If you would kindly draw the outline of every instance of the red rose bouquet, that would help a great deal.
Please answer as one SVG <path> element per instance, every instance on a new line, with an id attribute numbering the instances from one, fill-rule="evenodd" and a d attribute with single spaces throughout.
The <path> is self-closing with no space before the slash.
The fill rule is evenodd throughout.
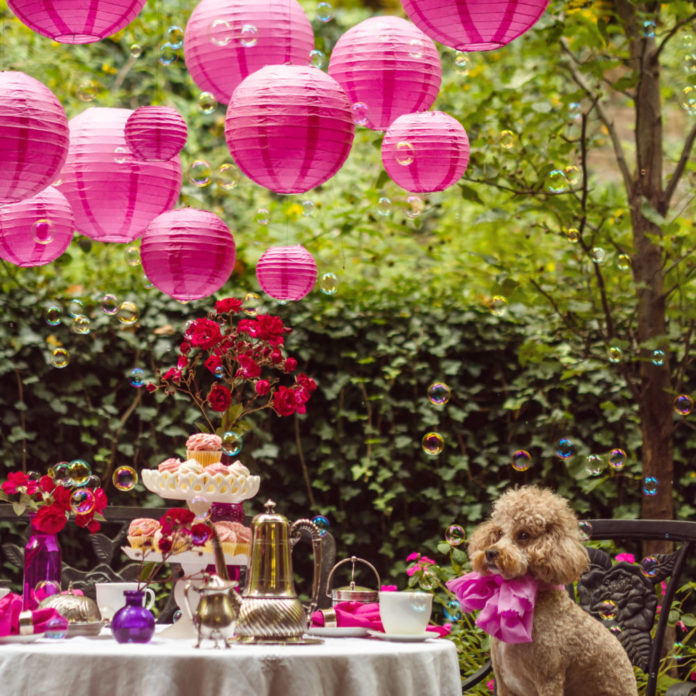
<path id="1" fill-rule="evenodd" d="M 295 374 L 298 362 L 284 352 L 285 336 L 291 332 L 279 317 L 271 315 L 240 316 L 243 301 L 229 297 L 216 303 L 214 312 L 207 317 L 194 319 L 187 326 L 176 365 L 168 369 L 159 379 L 158 384 L 147 384 L 148 392 L 163 389 L 171 395 L 178 391 L 189 396 L 202 413 L 210 430 L 222 435 L 233 428 L 239 436 L 250 427 L 243 420 L 252 413 L 270 407 L 279 417 L 306 412 L 305 405 L 316 387 L 315 381 L 302 373 Z M 293 376 L 290 385 L 280 384 L 281 376 Z M 216 414 L 221 414 L 221 426 L 215 427 L 212 420 Z M 208 383 L 203 388 L 198 382 Z"/>

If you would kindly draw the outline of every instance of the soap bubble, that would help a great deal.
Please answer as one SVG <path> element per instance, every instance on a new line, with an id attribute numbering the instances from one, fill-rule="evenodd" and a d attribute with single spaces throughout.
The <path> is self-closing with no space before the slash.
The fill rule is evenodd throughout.
<path id="1" fill-rule="evenodd" d="M 593 247 L 590 252 L 590 257 L 593 262 L 598 264 L 603 262 L 606 258 L 606 254 L 605 250 L 600 247 Z"/>
<path id="2" fill-rule="evenodd" d="M 321 275 L 319 279 L 319 288 L 322 293 L 326 295 L 335 295 L 338 289 L 338 281 L 337 277 L 334 273 L 328 272 Z"/>
<path id="3" fill-rule="evenodd" d="M 56 581 L 52 580 L 41 580 L 34 586 L 34 591 L 42 596 L 42 598 L 55 595 L 61 592 L 60 584 Z"/>
<path id="4" fill-rule="evenodd" d="M 576 448 L 575 443 L 571 440 L 567 438 L 562 438 L 557 442 L 556 449 L 556 454 L 559 458 L 566 459 L 570 458 L 576 454 Z"/>
<path id="5" fill-rule="evenodd" d="M 35 481 L 39 481 L 41 477 L 40 473 L 36 471 L 28 471 L 26 475 L 29 480 Z"/>
<path id="6" fill-rule="evenodd" d="M 392 206 L 391 201 L 387 196 L 383 196 L 378 199 L 377 206 L 377 213 L 381 216 L 386 216 L 390 215 L 392 211 Z"/>
<path id="7" fill-rule="evenodd" d="M 48 620 L 44 626 L 44 637 L 48 639 L 59 640 L 65 638 L 68 630 L 68 626 L 62 618 L 58 616 L 53 616 Z"/>
<path id="8" fill-rule="evenodd" d="M 438 432 L 429 432 L 424 435 L 422 439 L 422 448 L 425 453 L 431 456 L 435 456 L 440 454 L 444 447 L 444 439 Z"/>
<path id="9" fill-rule="evenodd" d="M 144 369 L 136 367 L 132 369 L 129 373 L 129 381 L 132 387 L 140 388 L 144 385 L 145 379 L 145 373 Z"/>
<path id="10" fill-rule="evenodd" d="M 320 536 L 325 536 L 329 529 L 330 523 L 327 517 L 323 515 L 317 515 L 310 520 L 316 526 L 319 531 Z"/>
<path id="11" fill-rule="evenodd" d="M 611 621 L 615 619 L 617 614 L 617 606 L 615 602 L 611 599 L 607 599 L 602 601 L 598 607 L 598 612 L 602 620 Z"/>
<path id="12" fill-rule="evenodd" d="M 201 547 L 207 542 L 211 535 L 210 528 L 206 525 L 205 527 L 201 527 L 192 529 L 190 535 L 191 543 L 196 547 Z M 194 518 L 194 522 L 202 522 L 198 518 Z"/>
<path id="13" fill-rule="evenodd" d="M 649 476 L 644 479 L 642 489 L 643 493 L 647 496 L 656 496 L 658 489 L 658 479 L 653 476 Z"/>
<path id="14" fill-rule="evenodd" d="M 561 193 L 566 189 L 568 182 L 565 173 L 561 170 L 556 169 L 551 171 L 550 171 L 546 178 L 545 186 L 547 191 L 551 193 Z"/>
<path id="15" fill-rule="evenodd" d="M 84 459 L 75 459 L 69 463 L 69 474 L 72 485 L 78 487 L 86 486 L 92 473 L 91 466 Z"/>
<path id="16" fill-rule="evenodd" d="M 44 313 L 44 318 L 47 324 L 51 326 L 55 326 L 61 324 L 62 307 L 57 304 L 50 304 L 45 308 Z"/>
<path id="17" fill-rule="evenodd" d="M 451 389 L 445 382 L 433 382 L 428 388 L 427 393 L 429 401 L 435 405 L 444 405 L 451 399 Z"/>
<path id="18" fill-rule="evenodd" d="M 586 470 L 589 475 L 594 476 L 598 476 L 601 472 L 604 466 L 604 464 L 601 456 L 596 454 L 589 454 L 586 459 Z"/>
<path id="19" fill-rule="evenodd" d="M 182 618 L 183 613 L 181 609 L 178 609 L 173 612 L 172 617 L 172 623 L 175 623 Z"/>
<path id="20" fill-rule="evenodd" d="M 227 431 L 222 436 L 222 451 L 229 456 L 235 456 L 241 452 L 243 443 L 242 438 L 239 434 L 233 431 Z"/>
<path id="21" fill-rule="evenodd" d="M 209 26 L 208 33 L 209 38 L 212 43 L 218 46 L 225 46 L 233 39 L 233 31 L 229 22 L 224 19 L 218 18 L 213 21 Z"/>
<path id="22" fill-rule="evenodd" d="M 406 141 L 399 141 L 395 147 L 395 158 L 397 163 L 403 166 L 407 166 L 413 163 L 414 159 L 414 148 L 412 144 Z"/>
<path id="23" fill-rule="evenodd" d="M 582 108 L 580 103 L 576 102 L 571 102 L 568 107 L 568 115 L 571 120 L 580 120 L 582 112 Z"/>
<path id="24" fill-rule="evenodd" d="M 184 40 L 184 30 L 181 26 L 173 25 L 168 28 L 167 33 L 167 39 L 174 49 L 178 49 L 182 48 Z"/>
<path id="25" fill-rule="evenodd" d="M 646 577 L 651 578 L 655 577 L 658 573 L 660 564 L 659 560 L 654 556 L 647 556 L 641 560 L 640 565 L 642 574 Z"/>
<path id="26" fill-rule="evenodd" d="M 504 315 L 507 310 L 508 302 L 506 298 L 499 295 L 497 295 L 492 297 L 490 304 L 490 310 L 493 315 L 499 317 Z"/>
<path id="27" fill-rule="evenodd" d="M 301 202 L 302 210 L 302 215 L 306 217 L 312 216 L 315 212 L 316 208 L 316 204 L 311 200 L 305 200 Z"/>
<path id="28" fill-rule="evenodd" d="M 217 106 L 217 102 L 213 94 L 209 92 L 205 91 L 199 95 L 198 100 L 198 106 L 200 111 L 205 114 L 210 114 L 214 112 Z"/>
<path id="29" fill-rule="evenodd" d="M 625 254 L 620 254 L 617 258 L 617 267 L 621 270 L 629 270 L 631 267 L 631 260 L 629 255 Z"/>
<path id="30" fill-rule="evenodd" d="M 132 466 L 124 465 L 115 469 L 112 477 L 112 481 L 115 488 L 120 491 L 130 491 L 134 489 L 138 481 L 138 475 L 136 470 Z"/>
<path id="31" fill-rule="evenodd" d="M 137 43 L 132 43 L 134 44 L 131 44 L 129 49 L 130 53 L 133 58 L 137 58 L 142 54 L 142 50 L 143 50 L 141 45 Z"/>
<path id="32" fill-rule="evenodd" d="M 255 219 L 256 223 L 260 225 L 265 225 L 269 224 L 270 218 L 270 213 L 268 209 L 264 208 L 259 208 L 256 212 Z"/>
<path id="33" fill-rule="evenodd" d="M 512 149 L 517 143 L 517 135 L 513 131 L 509 130 L 503 130 L 500 134 L 499 139 L 499 143 L 502 148 L 508 150 Z"/>
<path id="34" fill-rule="evenodd" d="M 257 293 L 247 293 L 243 298 L 241 310 L 248 316 L 256 316 L 261 306 L 261 299 Z"/>
<path id="35" fill-rule="evenodd" d="M 327 2 L 320 2 L 317 6 L 317 19 L 322 22 L 325 23 L 329 21 L 333 18 L 333 8 L 331 4 Z"/>
<path id="36" fill-rule="evenodd" d="M 427 591 L 434 590 L 439 584 L 438 578 L 434 571 L 427 567 L 425 567 L 422 571 L 418 580 L 420 588 Z M 423 600 L 419 597 L 414 597 L 411 601 L 412 608 L 418 611 L 426 611 L 428 606 L 426 603 L 424 594 Z"/>
<path id="37" fill-rule="evenodd" d="M 696 87 L 688 86 L 682 90 L 680 102 L 683 109 L 690 115 L 696 115 Z"/>
<path id="38" fill-rule="evenodd" d="M 532 460 L 529 452 L 521 449 L 514 452 L 512 456 L 511 463 L 514 470 L 521 472 L 527 471 L 531 466 Z"/>
<path id="39" fill-rule="evenodd" d="M 443 608 L 443 615 L 447 622 L 455 622 L 459 620 L 462 616 L 462 612 L 461 605 L 459 601 L 455 599 L 450 599 L 447 603 Z"/>
<path id="40" fill-rule="evenodd" d="M 119 306 L 117 315 L 120 322 L 125 325 L 132 325 L 139 319 L 139 311 L 135 303 L 128 301 L 124 301 Z"/>
<path id="41" fill-rule="evenodd" d="M 580 234 L 578 228 L 571 227 L 566 230 L 566 236 L 568 241 L 572 243 L 578 242 L 580 238 Z"/>
<path id="42" fill-rule="evenodd" d="M 117 296 L 110 294 L 104 294 L 100 299 L 102 310 L 105 314 L 110 315 L 115 315 L 118 310 L 119 302 Z"/>
<path id="43" fill-rule="evenodd" d="M 324 67 L 326 60 L 326 55 L 320 50 L 315 49 L 310 51 L 309 56 L 309 61 L 311 65 L 315 67 L 320 69 Z"/>
<path id="44" fill-rule="evenodd" d="M 212 173 L 211 166 L 207 161 L 198 159 L 191 164 L 189 170 L 189 180 L 195 185 L 199 187 L 206 187 L 211 183 Z"/>
<path id="45" fill-rule="evenodd" d="M 126 263 L 130 266 L 135 267 L 141 265 L 140 249 L 137 245 L 131 245 L 125 248 Z"/>
<path id="46" fill-rule="evenodd" d="M 62 461 L 55 464 L 52 468 L 52 477 L 55 482 L 67 487 L 71 485 L 70 463 L 66 461 Z"/>
<path id="47" fill-rule="evenodd" d="M 88 488 L 78 488 L 73 490 L 70 496 L 70 507 L 73 513 L 77 515 L 90 513 L 94 509 L 96 502 L 96 498 L 94 492 Z"/>
<path id="48" fill-rule="evenodd" d="M 77 298 L 74 298 L 69 302 L 67 311 L 69 315 L 73 318 L 77 317 L 76 316 L 84 314 L 84 305 L 81 299 Z"/>
<path id="49" fill-rule="evenodd" d="M 656 24 L 654 20 L 645 20 L 643 23 L 643 36 L 646 38 L 655 38 L 655 32 Z"/>
<path id="50" fill-rule="evenodd" d="M 362 102 L 357 102 L 352 105 L 353 122 L 357 125 L 365 125 L 368 120 L 368 108 L 366 104 Z"/>
<path id="51" fill-rule="evenodd" d="M 63 348 L 57 348 L 52 351 L 50 358 L 50 362 L 52 366 L 61 369 L 66 367 L 69 363 L 69 355 L 67 350 Z"/>
<path id="52" fill-rule="evenodd" d="M 35 242 L 42 245 L 50 244 L 54 240 L 53 231 L 53 224 L 51 220 L 47 218 L 42 218 L 35 221 L 32 226 L 33 237 Z"/>
<path id="53" fill-rule="evenodd" d="M 80 335 L 88 335 L 91 331 L 91 320 L 87 316 L 83 315 L 78 315 L 74 317 L 72 327 L 71 327 L 73 332 Z"/>
<path id="54" fill-rule="evenodd" d="M 569 185 L 572 186 L 576 186 L 580 182 L 581 176 L 581 170 L 576 165 L 570 165 L 564 168 L 564 173 Z"/>
<path id="55" fill-rule="evenodd" d="M 581 539 L 585 541 L 590 539 L 592 534 L 592 526 L 590 522 L 586 521 L 580 521 L 578 525 L 579 530 Z"/>
<path id="56" fill-rule="evenodd" d="M 175 46 L 170 43 L 165 43 L 160 47 L 159 51 L 159 55 L 158 59 L 160 64 L 165 65 L 170 65 L 177 61 L 178 56 L 177 51 Z"/>
<path id="57" fill-rule="evenodd" d="M 657 349 L 652 352 L 651 361 L 653 365 L 657 366 L 661 366 L 664 364 L 665 354 L 663 350 Z"/>
<path id="58" fill-rule="evenodd" d="M 419 217 L 423 212 L 425 208 L 425 203 L 421 197 L 415 194 L 407 197 L 406 201 L 407 203 L 406 216 L 411 219 Z"/>
<path id="59" fill-rule="evenodd" d="M 460 75 L 465 76 L 469 75 L 470 61 L 469 57 L 466 52 L 456 51 L 454 59 L 455 71 Z"/>
<path id="60" fill-rule="evenodd" d="M 114 161 L 118 164 L 123 164 L 127 162 L 130 158 L 130 152 L 128 148 L 121 146 L 114 147 L 113 156 Z"/>
<path id="61" fill-rule="evenodd" d="M 613 469 L 618 471 L 623 469 L 625 465 L 626 461 L 626 453 L 623 449 L 616 448 L 611 451 L 609 457 L 609 464 Z"/>
<path id="62" fill-rule="evenodd" d="M 690 395 L 682 394 L 675 397 L 674 402 L 674 409 L 677 414 L 684 416 L 689 415 L 693 409 L 693 401 Z"/>
<path id="63" fill-rule="evenodd" d="M 95 100 L 100 88 L 100 84 L 94 80 L 87 79 L 80 82 L 80 83 L 77 89 L 77 96 L 79 100 L 85 103 L 91 102 Z"/>
<path id="64" fill-rule="evenodd" d="M 416 38 L 409 41 L 409 57 L 416 59 L 420 59 L 423 57 L 424 45 L 423 40 Z"/>
<path id="65" fill-rule="evenodd" d="M 97 488 L 101 487 L 101 481 L 99 477 L 93 474 L 87 479 L 86 486 L 90 488 Z"/>
<path id="66" fill-rule="evenodd" d="M 608 350 L 608 358 L 611 363 L 615 364 L 620 363 L 623 355 L 621 348 L 616 346 L 611 346 Z"/>
<path id="67" fill-rule="evenodd" d="M 245 24 L 241 29 L 240 40 L 241 45 L 245 47 L 252 47 L 256 45 L 258 38 L 259 30 L 255 25 L 251 24 Z"/>
<path id="68" fill-rule="evenodd" d="M 454 523 L 448 527 L 445 534 L 445 541 L 451 546 L 459 546 L 465 541 L 466 537 L 465 531 L 463 527 Z"/>
<path id="69" fill-rule="evenodd" d="M 211 512 L 211 502 L 203 495 L 194 495 L 188 502 L 188 507 L 195 515 L 197 521 L 202 522 L 210 518 Z"/>

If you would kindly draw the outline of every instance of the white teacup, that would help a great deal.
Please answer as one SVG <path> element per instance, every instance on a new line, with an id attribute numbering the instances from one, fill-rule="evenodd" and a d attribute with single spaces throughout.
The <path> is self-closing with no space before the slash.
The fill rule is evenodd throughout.
<path id="1" fill-rule="evenodd" d="M 404 591 L 380 591 L 379 596 L 379 603 L 380 617 L 386 634 L 403 635 L 420 635 L 425 633 L 432 611 L 432 595 L 424 592 Z"/>
<path id="2" fill-rule="evenodd" d="M 102 617 L 105 620 L 110 621 L 115 613 L 125 605 L 124 591 L 136 591 L 138 588 L 138 582 L 105 582 L 105 583 L 95 583 L 96 593 L 96 601 Z M 146 596 L 145 608 L 150 609 L 154 606 L 155 600 L 155 594 L 152 588 L 148 587 L 144 589 Z"/>

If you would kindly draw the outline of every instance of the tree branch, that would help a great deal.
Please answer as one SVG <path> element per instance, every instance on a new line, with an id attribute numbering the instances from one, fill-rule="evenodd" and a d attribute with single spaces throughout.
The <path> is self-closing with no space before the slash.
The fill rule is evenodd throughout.
<path id="1" fill-rule="evenodd" d="M 656 52 L 656 58 L 659 58 L 659 56 L 664 47 L 667 43 L 678 31 L 682 27 L 690 23 L 696 19 L 696 12 L 688 17 L 685 18 L 677 22 L 662 40 L 659 45 Z"/>
<path id="2" fill-rule="evenodd" d="M 686 139 L 678 162 L 672 174 L 670 181 L 665 190 L 664 198 L 665 214 L 669 208 L 671 199 L 684 172 L 687 163 L 690 157 L 696 137 L 696 123 L 694 123 Z"/>

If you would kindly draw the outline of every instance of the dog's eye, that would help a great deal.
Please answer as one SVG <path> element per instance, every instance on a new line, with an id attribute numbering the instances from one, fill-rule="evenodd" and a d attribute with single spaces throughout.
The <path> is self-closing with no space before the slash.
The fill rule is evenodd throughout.
<path id="1" fill-rule="evenodd" d="M 498 530 L 493 533 L 493 535 L 495 540 L 498 540 L 502 538 L 503 536 L 503 532 L 502 530 Z"/>
<path id="2" fill-rule="evenodd" d="M 522 542 L 527 541 L 531 538 L 529 533 L 525 531 L 522 531 L 517 534 L 517 540 Z"/>

